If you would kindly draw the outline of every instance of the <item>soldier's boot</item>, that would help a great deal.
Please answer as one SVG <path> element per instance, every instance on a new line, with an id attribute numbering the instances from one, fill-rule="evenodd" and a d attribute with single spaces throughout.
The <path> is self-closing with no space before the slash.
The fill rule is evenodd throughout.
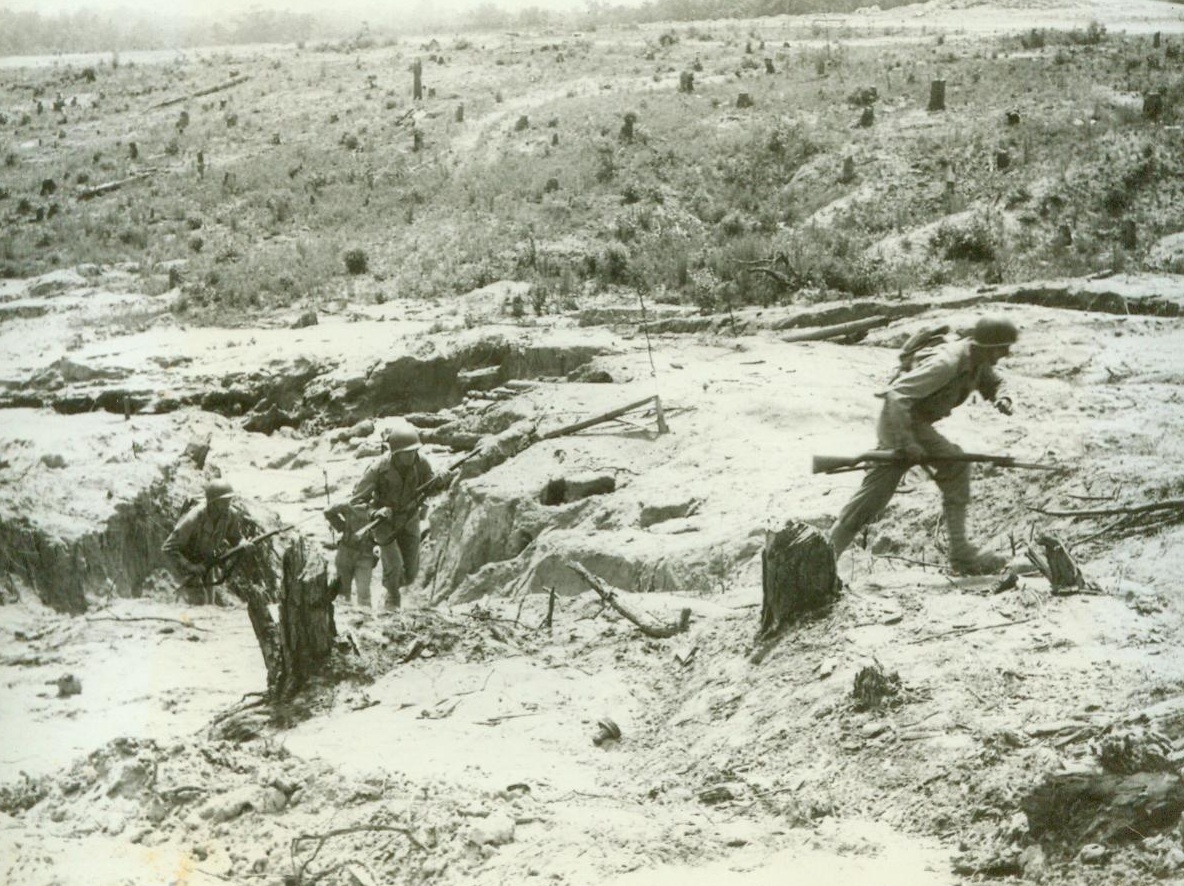
<path id="1" fill-rule="evenodd" d="M 386 589 L 384 605 L 387 612 L 398 611 L 401 605 L 401 595 L 399 589 Z"/>
<path id="2" fill-rule="evenodd" d="M 963 504 L 947 504 L 943 505 L 949 541 L 949 557 L 950 565 L 954 572 L 963 575 L 991 575 L 1001 571 L 1007 564 L 1007 558 L 999 554 L 978 548 L 967 540 L 966 524 L 967 520 L 967 506 Z"/>
<path id="3" fill-rule="evenodd" d="M 367 610 L 371 609 L 371 593 L 370 588 L 367 584 L 366 586 L 359 586 L 356 591 L 357 601 L 358 606 Z"/>
<path id="4" fill-rule="evenodd" d="M 831 546 L 834 549 L 836 561 L 851 543 L 859 530 L 853 529 L 842 522 L 838 520 L 832 527 L 829 538 Z"/>

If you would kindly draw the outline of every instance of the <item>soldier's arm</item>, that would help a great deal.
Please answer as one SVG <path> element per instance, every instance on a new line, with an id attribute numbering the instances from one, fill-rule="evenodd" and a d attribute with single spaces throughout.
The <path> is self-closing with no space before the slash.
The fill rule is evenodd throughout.
<path id="1" fill-rule="evenodd" d="M 192 533 L 195 521 L 192 511 L 181 518 L 162 546 L 162 553 L 174 572 L 183 575 L 193 574 L 204 570 L 204 566 L 189 559 L 183 552 Z"/>
<path id="2" fill-rule="evenodd" d="M 350 504 L 363 507 L 371 506 L 376 486 L 377 471 L 372 464 L 365 471 L 353 490 L 350 500 Z"/>

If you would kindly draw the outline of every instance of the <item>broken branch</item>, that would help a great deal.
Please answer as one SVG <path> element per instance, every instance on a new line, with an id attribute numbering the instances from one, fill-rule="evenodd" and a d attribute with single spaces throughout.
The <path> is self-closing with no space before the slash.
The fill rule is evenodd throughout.
<path id="1" fill-rule="evenodd" d="M 662 625 L 655 622 L 651 615 L 634 610 L 622 603 L 617 592 L 607 586 L 597 577 L 591 573 L 581 564 L 575 561 L 567 561 L 567 565 L 585 580 L 606 605 L 631 622 L 645 635 L 657 639 L 664 639 L 686 631 L 689 625 L 690 609 L 685 607 L 681 612 L 679 623 Z"/>
<path id="2" fill-rule="evenodd" d="M 93 622 L 108 621 L 125 623 L 132 622 L 155 621 L 178 624 L 191 629 L 200 631 L 209 632 L 211 629 L 200 627 L 190 622 L 182 620 L 164 617 L 158 617 L 148 616 L 123 618 L 114 616 L 98 616 L 96 617 L 87 617 L 87 622 Z"/>
<path id="3" fill-rule="evenodd" d="M 665 424 L 659 396 L 654 395 L 627 405 L 576 423 L 559 428 L 541 435 L 538 440 L 546 440 L 568 435 L 613 420 L 653 402 L 656 408 L 660 432 L 665 432 Z"/>
<path id="4" fill-rule="evenodd" d="M 1172 499 L 1159 502 L 1149 503 L 1138 505 L 1107 508 L 1054 510 L 1035 507 L 1029 507 L 1032 511 L 1046 516 L 1059 517 L 1091 517 L 1140 514 L 1160 510 L 1168 510 L 1173 509 L 1184 510 L 1184 499 Z"/>
<path id="5" fill-rule="evenodd" d="M 957 628 L 930 635 L 917 640 L 909 641 L 908 645 L 915 645 L 951 635 L 959 636 L 980 631 L 1006 628 L 1032 621 L 1032 617 L 967 628 Z"/>

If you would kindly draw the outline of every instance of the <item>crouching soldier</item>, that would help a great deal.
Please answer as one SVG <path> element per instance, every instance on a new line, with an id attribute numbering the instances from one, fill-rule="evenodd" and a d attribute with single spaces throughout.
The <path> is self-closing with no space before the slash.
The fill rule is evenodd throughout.
<path id="1" fill-rule="evenodd" d="M 349 598 L 352 586 L 356 604 L 367 609 L 371 607 L 371 584 L 373 570 L 378 558 L 374 553 L 375 540 L 371 530 L 361 531 L 369 521 L 368 513 L 364 508 L 348 503 L 341 503 L 331 507 L 323 513 L 330 524 L 340 535 L 335 557 L 335 564 L 339 593 Z"/>
<path id="2" fill-rule="evenodd" d="M 371 462 L 354 490 L 350 503 L 367 510 L 371 519 L 380 520 L 372 532 L 380 550 L 386 610 L 398 609 L 401 602 L 400 588 L 409 585 L 418 575 L 420 546 L 420 509 L 425 494 L 440 484 L 430 464 L 420 451 L 421 444 L 417 429 L 405 420 L 398 420 L 383 434 L 389 452 Z"/>
<path id="3" fill-rule="evenodd" d="M 205 486 L 205 502 L 194 506 L 183 515 L 161 548 L 170 570 L 181 586 L 182 592 L 190 604 L 214 603 L 214 581 L 213 568 L 219 556 L 243 545 L 242 525 L 239 516 L 230 506 L 235 493 L 229 483 L 222 481 L 212 481 Z"/>

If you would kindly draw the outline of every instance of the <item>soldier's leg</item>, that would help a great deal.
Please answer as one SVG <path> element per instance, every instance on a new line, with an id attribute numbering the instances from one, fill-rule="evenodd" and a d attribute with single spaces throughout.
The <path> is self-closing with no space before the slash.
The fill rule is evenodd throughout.
<path id="1" fill-rule="evenodd" d="M 959 462 L 936 465 L 932 474 L 943 495 L 943 511 L 949 542 L 949 558 L 951 567 L 957 572 L 968 575 L 993 574 L 1006 566 L 1006 558 L 1001 555 L 980 549 L 968 540 L 967 523 L 970 498 L 970 463 Z M 929 455 L 937 457 L 962 454 L 963 450 L 945 438 L 929 425 L 919 425 L 915 430 L 918 440 Z"/>
<path id="2" fill-rule="evenodd" d="M 350 591 L 355 572 L 356 552 L 343 544 L 339 544 L 334 557 L 338 594 L 346 600 L 350 600 Z"/>
<path id="3" fill-rule="evenodd" d="M 418 574 L 419 565 L 420 537 L 421 528 L 418 517 L 413 517 L 405 523 L 400 531 L 397 539 L 403 559 L 403 584 L 408 585 L 414 581 Z"/>
<path id="4" fill-rule="evenodd" d="M 398 610 L 401 601 L 399 589 L 403 582 L 403 574 L 404 566 L 403 557 L 397 537 L 387 544 L 380 545 L 380 551 L 383 569 L 383 585 L 385 593 L 384 607 L 388 610 Z"/>
<path id="5" fill-rule="evenodd" d="M 358 556 L 354 570 L 354 580 L 358 603 L 362 608 L 371 609 L 371 587 L 373 570 L 376 562 L 374 554 L 368 551 L 361 551 Z"/>
<path id="6" fill-rule="evenodd" d="M 890 501 L 907 469 L 893 465 L 876 465 L 865 472 L 861 486 L 843 509 L 831 531 L 830 540 L 837 559 L 849 545 L 859 531 L 879 516 Z M 889 449 L 892 445 L 886 441 L 885 418 L 882 412 L 878 424 L 878 446 L 882 449 Z"/>

